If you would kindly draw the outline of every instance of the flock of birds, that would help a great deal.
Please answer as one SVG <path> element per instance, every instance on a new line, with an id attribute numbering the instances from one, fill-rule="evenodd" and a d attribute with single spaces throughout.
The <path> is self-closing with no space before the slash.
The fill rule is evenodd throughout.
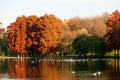
<path id="1" fill-rule="evenodd" d="M 99 71 L 96 72 L 91 74 L 92 73 L 88 74 L 84 74 L 87 75 L 99 76 L 103 73 Z M 72 71 L 72 74 L 76 74 L 76 72 L 74 71 Z"/>

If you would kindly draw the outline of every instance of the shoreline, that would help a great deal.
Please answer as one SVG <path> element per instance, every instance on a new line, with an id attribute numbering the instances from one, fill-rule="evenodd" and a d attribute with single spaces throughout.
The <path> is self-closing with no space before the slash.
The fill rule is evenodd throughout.
<path id="1" fill-rule="evenodd" d="M 120 59 L 120 56 L 55 56 L 41 57 L 16 57 L 4 56 L 0 56 L 0 59 Z"/>

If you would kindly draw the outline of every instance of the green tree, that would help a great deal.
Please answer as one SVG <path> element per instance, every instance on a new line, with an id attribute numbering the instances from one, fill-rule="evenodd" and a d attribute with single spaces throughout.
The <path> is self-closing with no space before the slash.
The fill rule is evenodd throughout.
<path id="1" fill-rule="evenodd" d="M 96 54 L 95 55 L 101 56 L 105 54 L 105 42 L 104 38 L 100 37 L 96 35 L 93 35 L 89 38 L 91 38 L 91 42 L 92 44 L 90 45 L 94 45 L 90 48 L 92 48 L 91 51 L 92 51 Z"/>
<path id="2" fill-rule="evenodd" d="M 1 52 L 3 52 L 6 57 L 8 54 L 8 39 L 6 38 L 2 38 L 4 39 L 0 39 L 0 44 Z"/>
<path id="3" fill-rule="evenodd" d="M 81 35 L 80 35 L 76 38 L 74 40 L 72 44 L 73 44 L 73 49 L 75 50 L 76 54 L 80 55 L 84 55 L 88 53 L 89 51 L 89 46 L 90 48 L 89 44 L 90 46 L 89 37 L 90 36 L 88 36 L 84 34 L 83 34 Z"/>
<path id="4" fill-rule="evenodd" d="M 74 40 L 72 44 L 73 44 L 73 47 L 76 52 L 76 54 L 83 55 L 85 55 L 89 52 L 94 52 L 96 56 L 97 55 L 100 55 L 98 56 L 103 55 L 104 55 L 105 51 L 105 46 L 104 39 L 96 35 L 87 35 L 84 34 L 80 35 L 76 38 Z"/>

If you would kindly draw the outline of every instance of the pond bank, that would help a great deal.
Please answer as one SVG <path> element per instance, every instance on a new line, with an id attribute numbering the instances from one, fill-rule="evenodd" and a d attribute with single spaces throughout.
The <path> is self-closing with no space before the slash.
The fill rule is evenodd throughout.
<path id="1" fill-rule="evenodd" d="M 16 57 L 4 56 L 0 56 L 0 59 L 16 59 L 17 58 L 17 59 L 21 58 L 25 59 L 23 58 L 28 59 L 32 58 L 41 59 L 120 59 L 120 56 L 55 56 L 43 57 Z"/>

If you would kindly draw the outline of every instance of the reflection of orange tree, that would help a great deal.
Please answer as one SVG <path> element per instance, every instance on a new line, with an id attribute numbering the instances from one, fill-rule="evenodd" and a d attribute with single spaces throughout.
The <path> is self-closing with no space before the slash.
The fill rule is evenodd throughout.
<path id="1" fill-rule="evenodd" d="M 31 53 L 35 55 L 37 55 L 33 53 L 38 53 L 45 54 L 50 52 L 56 49 L 58 44 L 61 40 L 62 34 L 61 28 L 62 24 L 62 21 L 54 16 L 55 15 L 47 15 L 47 14 L 41 17 L 34 16 L 30 16 L 26 17 L 27 16 L 18 17 L 15 22 L 14 22 L 10 24 L 12 25 L 8 26 L 9 38 L 8 36 L 9 40 L 9 50 L 13 53 L 25 54 L 27 55 L 27 53 L 31 54 Z"/>
<path id="2" fill-rule="evenodd" d="M 40 69 L 39 65 L 38 67 L 39 63 L 37 59 L 36 62 L 35 60 L 33 64 L 32 61 L 29 61 L 26 68 L 27 68 L 27 78 L 41 78 Z"/>
<path id="3" fill-rule="evenodd" d="M 8 70 L 10 78 L 14 78 L 15 76 L 15 61 L 11 60 L 9 60 L 8 65 Z"/>
<path id="4" fill-rule="evenodd" d="M 30 60 L 21 60 L 17 59 L 19 60 L 11 60 L 9 61 L 9 65 L 8 69 L 9 67 L 8 71 L 9 69 L 9 74 L 10 78 L 25 78 L 23 79 L 27 78 L 31 79 L 29 78 L 38 78 L 38 79 L 42 78 L 46 80 L 54 80 L 62 78 L 60 76 L 60 74 L 56 65 L 56 64 L 49 63 L 46 61 L 40 61 L 40 62 L 37 60 L 35 60 L 35 64 L 33 65 L 32 65 Z"/>
<path id="5" fill-rule="evenodd" d="M 40 70 L 39 69 L 37 65 L 33 66 L 31 65 L 31 61 L 26 60 L 22 60 L 18 59 L 19 60 L 13 60 L 9 61 L 9 74 L 10 78 L 40 78 L 40 75 L 38 74 Z"/>
<path id="6" fill-rule="evenodd" d="M 41 77 L 45 80 L 58 80 L 56 79 L 61 80 L 61 76 L 56 65 L 57 64 L 53 62 L 43 61 L 42 60 L 41 64 L 39 64 L 40 69 L 42 72 L 41 73 Z"/>
<path id="7" fill-rule="evenodd" d="M 18 60 L 18 62 L 17 62 L 15 67 L 16 77 L 19 78 L 26 78 L 27 74 L 26 76 L 26 65 L 25 61 L 22 61 Z"/>
<path id="8" fill-rule="evenodd" d="M 20 59 L 16 60 L 17 61 L 13 60 L 9 61 L 9 74 L 11 78 L 26 78 L 27 76 L 27 75 L 26 71 L 27 73 L 26 68 L 26 62 L 23 60 L 18 60 Z"/>

